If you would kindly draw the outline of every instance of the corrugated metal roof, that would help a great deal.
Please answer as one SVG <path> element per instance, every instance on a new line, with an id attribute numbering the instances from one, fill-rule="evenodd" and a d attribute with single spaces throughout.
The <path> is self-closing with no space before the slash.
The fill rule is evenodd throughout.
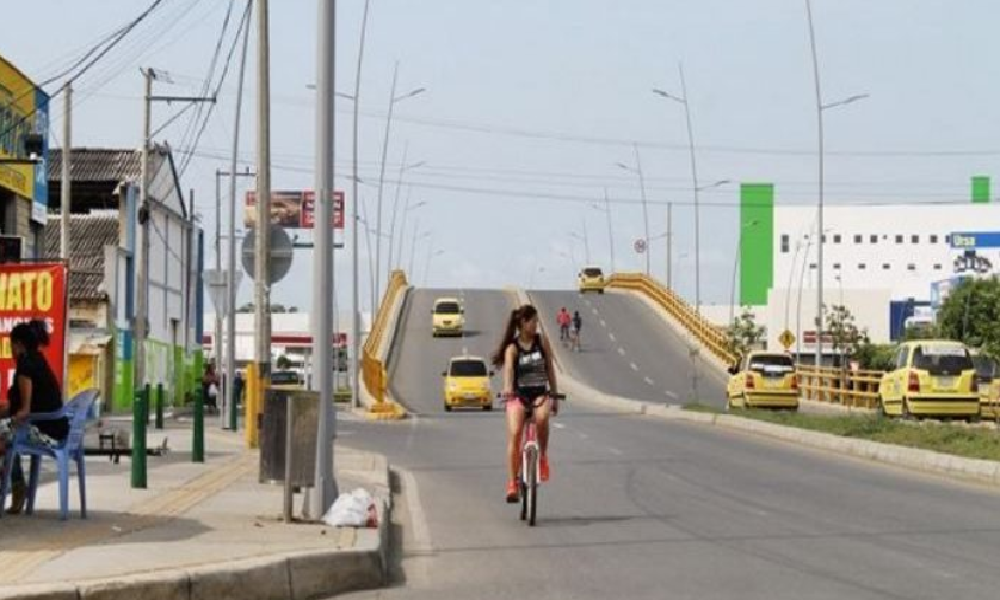
<path id="1" fill-rule="evenodd" d="M 129 149 L 74 148 L 70 174 L 73 182 L 109 182 L 138 181 L 141 176 L 141 154 L 138 150 Z M 62 169 L 62 149 L 52 149 L 49 154 L 48 173 L 50 181 L 61 181 Z M 167 157 L 169 150 L 162 146 L 156 146 L 150 154 L 150 173 L 156 173 L 158 168 Z"/>
<path id="2" fill-rule="evenodd" d="M 104 248 L 109 245 L 117 245 L 119 228 L 117 212 L 103 212 L 84 215 L 71 215 L 69 294 L 71 300 L 101 300 L 107 298 L 107 291 L 103 289 L 105 263 Z M 61 215 L 51 215 L 44 230 L 44 249 L 45 257 L 57 259 L 60 255 L 60 235 Z"/>

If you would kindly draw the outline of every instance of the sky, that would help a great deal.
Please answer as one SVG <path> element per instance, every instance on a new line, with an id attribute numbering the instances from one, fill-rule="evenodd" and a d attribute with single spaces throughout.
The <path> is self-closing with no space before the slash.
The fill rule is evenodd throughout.
<path id="1" fill-rule="evenodd" d="M 403 261 L 408 266 L 414 225 L 424 232 L 408 275 L 419 286 L 459 288 L 570 287 L 585 261 L 610 269 L 609 237 L 613 240 L 617 270 L 640 270 L 645 260 L 632 247 L 644 232 L 638 177 L 615 164 L 634 166 L 637 143 L 646 181 L 651 237 L 665 232 L 667 203 L 673 204 L 675 286 L 687 298 L 694 297 L 694 210 L 684 106 L 652 94 L 653 87 L 682 95 L 678 65 L 683 64 L 701 182 L 732 181 L 700 195 L 702 294 L 705 303 L 728 303 L 738 226 L 739 182 L 774 182 L 778 204 L 813 204 L 817 196 L 817 137 L 814 84 L 804 0 L 373 0 L 361 84 L 360 197 L 374 227 L 379 169 L 394 64 L 399 63 L 398 95 L 422 87 L 426 92 L 395 104 L 383 194 L 383 232 L 389 230 L 404 147 L 408 165 L 425 163 L 404 173 L 399 215 L 410 200 Z M 823 102 L 868 93 L 867 99 L 826 112 L 826 197 L 835 203 L 968 202 L 971 175 L 993 175 L 1000 156 L 1000 39 L 994 34 L 1000 5 L 990 0 L 813 0 Z M 137 147 L 141 144 L 141 66 L 169 71 L 175 83 L 156 88 L 159 93 L 197 94 L 204 82 L 229 0 L 166 0 L 145 24 L 78 82 L 74 110 L 74 146 Z M 309 84 L 315 80 L 315 0 L 271 0 L 272 189 L 312 188 L 315 108 Z M 44 81 L 148 5 L 147 0 L 39 0 L 4 6 L 4 22 L 39 25 L 3 28 L 0 52 L 36 81 Z M 208 265 L 214 265 L 215 170 L 229 168 L 238 67 L 235 63 L 181 184 L 195 191 L 195 206 L 208 236 Z M 339 0 L 336 44 L 337 88 L 353 95 L 363 0 Z M 310 308 L 311 253 L 299 252 L 288 277 L 273 288 L 273 302 Z M 352 102 L 340 100 L 336 116 L 337 187 L 350 192 Z M 241 165 L 253 165 L 256 136 L 256 64 L 249 63 L 241 134 Z M 192 148 L 187 113 L 156 137 L 173 145 L 179 162 Z M 349 255 L 336 256 L 337 300 L 348 302 Z M 361 237 L 363 307 L 370 305 L 370 257 Z M 651 244 L 653 274 L 666 275 L 666 240 Z M 62 102 L 53 102 L 52 143 L 60 146 Z M 162 126 L 180 107 L 156 105 L 153 122 Z M 611 201 L 611 235 L 603 206 L 605 189 Z M 249 300 L 251 290 L 244 279 L 240 300 Z M 249 58 L 257 55 L 254 27 Z M 223 43 L 223 61 L 235 26 Z"/>

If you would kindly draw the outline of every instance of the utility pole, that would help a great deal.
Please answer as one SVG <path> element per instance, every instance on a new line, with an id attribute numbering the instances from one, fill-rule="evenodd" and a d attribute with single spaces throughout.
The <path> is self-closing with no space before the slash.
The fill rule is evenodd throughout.
<path id="1" fill-rule="evenodd" d="M 648 205 L 644 182 L 644 177 L 641 164 L 641 160 L 637 143 L 633 145 L 637 168 L 636 168 L 640 184 L 640 189 L 642 200 L 643 217 L 644 221 L 644 240 L 647 245 L 645 253 L 645 272 L 648 277 L 651 273 L 650 266 L 650 258 L 651 250 L 648 246 L 649 242 L 649 230 Z"/>
<path id="2" fill-rule="evenodd" d="M 372 300 L 372 306 L 373 316 L 378 304 L 378 299 L 381 289 L 381 264 L 380 260 L 382 243 L 381 239 L 382 227 L 382 212 L 384 179 L 390 136 L 392 118 L 396 95 L 399 61 L 397 60 L 394 67 L 393 80 L 390 93 L 390 100 L 387 117 L 378 188 L 375 232 L 376 236 L 375 271 L 375 296 Z"/>
<path id="3" fill-rule="evenodd" d="M 237 163 L 246 65 L 248 48 L 249 32 L 251 26 L 250 13 L 248 12 L 243 37 L 236 103 L 233 142 L 230 166 L 230 201 L 228 209 L 228 238 L 226 304 L 227 308 L 227 322 L 226 371 L 229 381 L 230 389 L 234 389 L 236 366 L 235 354 L 236 318 L 236 287 L 235 276 L 237 272 L 236 261 L 236 237 L 235 232 L 237 197 L 236 192 Z M 237 430 L 236 405 L 234 401 L 230 407 L 229 424 L 233 430 Z M 245 176 L 253 177 L 248 167 Z M 249 12 L 252 8 L 252 0 L 247 8 Z"/>
<path id="4" fill-rule="evenodd" d="M 361 28 L 354 95 L 352 179 L 353 193 L 351 201 L 352 205 L 352 229 L 351 234 L 352 256 L 352 310 L 351 339 L 353 362 L 351 369 L 352 406 L 360 407 L 360 347 L 361 319 L 359 295 L 359 248 L 358 239 L 360 198 L 358 193 L 359 181 L 359 111 L 361 78 L 367 23 L 370 5 L 370 0 L 365 0 Z"/>
<path id="5" fill-rule="evenodd" d="M 222 244 L 221 240 L 222 234 L 221 222 L 222 210 L 221 181 L 222 171 L 216 168 L 215 177 L 216 190 L 215 225 L 215 268 L 216 274 L 222 274 Z M 213 342 L 213 352 L 217 375 L 222 373 L 223 339 L 223 332 L 222 303 L 216 306 L 214 337 Z M 230 372 L 226 371 L 225 380 L 218 391 L 220 402 L 220 415 L 227 415 L 228 401 L 232 396 L 230 392 L 232 381 Z M 223 428 L 227 427 L 225 419 L 221 419 Z M 225 274 L 227 280 L 231 275 L 231 271 Z"/>
<path id="6" fill-rule="evenodd" d="M 611 206 L 607 188 L 604 188 L 604 197 L 608 228 L 608 236 L 611 267 L 611 271 L 615 272 L 615 263 L 614 246 L 613 231 L 611 217 Z"/>
<path id="7" fill-rule="evenodd" d="M 257 76 L 258 89 L 257 100 L 258 133 L 257 146 L 257 190 L 255 212 L 256 220 L 254 295 L 255 325 L 255 359 L 258 381 L 256 388 L 261 393 L 268 387 L 271 361 L 271 331 L 269 299 L 270 272 L 268 259 L 271 251 L 270 228 L 271 197 L 270 158 L 270 105 L 268 0 L 257 0 L 258 19 Z M 248 418 L 257 418 L 254 414 Z"/>
<path id="8" fill-rule="evenodd" d="M 672 290 L 672 256 L 673 240 L 672 217 L 672 203 L 667 203 L 667 235 L 666 233 L 667 254 L 666 287 Z"/>
<path id="9" fill-rule="evenodd" d="M 64 93 L 63 146 L 61 172 L 61 210 L 62 214 L 61 225 L 61 258 L 68 263 L 70 256 L 70 233 L 71 195 L 72 129 L 72 84 L 67 82 Z"/>
<path id="10" fill-rule="evenodd" d="M 336 1 L 332 0 L 317 0 L 318 8 L 317 46 L 316 149 L 316 216 L 314 222 L 315 248 L 313 353 L 315 362 L 314 388 L 319 390 L 319 412 L 317 428 L 315 475 L 310 505 L 321 516 L 337 496 L 333 465 L 333 440 L 335 428 L 335 410 L 333 404 L 333 301 L 335 297 L 333 253 L 334 244 L 333 219 L 334 185 L 334 127 L 335 39 Z"/>
<path id="11" fill-rule="evenodd" d="M 591 266 L 591 259 L 589 243 L 589 236 L 587 230 L 586 224 L 586 220 L 585 216 L 581 216 L 582 225 L 584 246 L 587 264 Z"/>
<path id="12" fill-rule="evenodd" d="M 388 276 L 392 269 L 395 240 L 396 226 L 402 182 L 406 168 L 409 142 L 404 143 L 404 149 L 400 166 L 398 179 L 396 183 L 395 198 L 394 198 L 392 215 L 390 223 L 390 227 L 388 247 L 388 254 L 386 263 L 387 267 L 386 272 Z"/>

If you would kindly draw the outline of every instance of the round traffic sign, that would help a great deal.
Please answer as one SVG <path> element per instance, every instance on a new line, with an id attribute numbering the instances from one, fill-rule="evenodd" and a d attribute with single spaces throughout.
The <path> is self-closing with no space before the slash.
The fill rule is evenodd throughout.
<path id="1" fill-rule="evenodd" d="M 269 286 L 282 280 L 289 272 L 294 254 L 294 247 L 291 239 L 282 227 L 272 223 L 269 229 L 271 241 L 271 247 L 268 259 L 269 263 Z M 242 263 L 247 274 L 253 279 L 255 272 L 255 229 L 249 229 L 243 239 L 242 252 Z"/>
<path id="2" fill-rule="evenodd" d="M 642 239 L 637 239 L 634 243 L 634 248 L 636 253 L 643 254 L 647 249 L 647 245 L 646 240 Z"/>

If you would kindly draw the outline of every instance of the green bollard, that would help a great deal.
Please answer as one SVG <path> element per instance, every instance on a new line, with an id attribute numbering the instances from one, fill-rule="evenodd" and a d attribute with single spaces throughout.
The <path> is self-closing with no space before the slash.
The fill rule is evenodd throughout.
<path id="1" fill-rule="evenodd" d="M 131 488 L 136 489 L 147 489 L 146 431 L 148 415 L 149 386 L 147 385 L 136 392 L 133 409 L 133 435 L 131 453 Z"/>
<path id="2" fill-rule="evenodd" d="M 192 447 L 192 462 L 200 463 L 204 463 L 204 405 L 203 390 L 199 389 L 195 391 L 194 413 Z"/>
<path id="3" fill-rule="evenodd" d="M 162 383 L 157 385 L 156 389 L 155 424 L 155 430 L 162 430 L 164 427 L 164 391 Z"/>

